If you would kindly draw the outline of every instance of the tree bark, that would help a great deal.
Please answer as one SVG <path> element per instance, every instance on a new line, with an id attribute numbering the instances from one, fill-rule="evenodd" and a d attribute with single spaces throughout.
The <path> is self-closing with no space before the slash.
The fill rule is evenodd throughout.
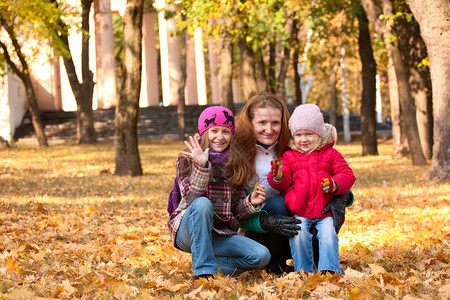
<path id="1" fill-rule="evenodd" d="M 81 65 L 82 83 L 79 82 L 74 63 L 71 55 L 63 55 L 64 64 L 71 88 L 77 103 L 77 139 L 79 144 L 96 143 L 96 136 L 94 127 L 92 105 L 93 91 L 94 87 L 93 74 L 89 67 L 89 36 L 86 34 L 82 34 L 82 61 Z M 91 6 L 93 0 L 81 0 L 82 8 L 82 28 L 83 32 L 89 32 L 89 17 Z M 59 33 L 59 37 L 70 53 L 68 37 L 68 32 L 67 31 Z"/>
<path id="2" fill-rule="evenodd" d="M 127 0 L 126 10 L 124 16 L 124 66 L 123 93 L 120 98 L 116 108 L 115 125 L 115 150 L 116 154 L 115 165 L 115 175 L 131 175 L 133 176 L 142 175 L 142 171 L 138 148 L 137 122 L 138 116 L 142 66 L 142 30 L 143 0 Z"/>
<path id="3" fill-rule="evenodd" d="M 392 26 L 392 22 L 382 22 L 379 18 L 382 12 L 386 16 L 392 18 L 393 14 L 392 9 L 392 3 L 388 0 L 382 0 L 382 9 L 376 4 L 374 0 L 362 0 L 362 4 L 369 20 L 372 22 L 377 32 L 383 39 L 386 43 L 389 57 L 391 58 L 396 74 L 398 86 L 398 91 L 400 106 L 401 117 L 404 122 L 411 158 L 414 165 L 426 165 L 426 160 L 423 154 L 418 133 L 417 122 L 415 116 L 415 106 L 412 98 L 409 84 L 409 80 L 401 54 L 398 42 L 387 39 L 388 36 L 399 37 Z"/>
<path id="4" fill-rule="evenodd" d="M 396 18 L 399 36 L 399 40 L 402 51 L 403 58 L 408 67 L 409 82 L 411 89 L 411 94 L 416 106 L 416 116 L 420 141 L 424 154 L 427 159 L 431 159 L 432 155 L 432 143 L 433 125 L 431 90 L 431 86 L 429 68 L 424 66 L 420 67 L 418 65 L 428 56 L 426 46 L 420 34 L 420 28 L 414 17 L 408 22 L 405 17 Z M 404 13 L 411 14 L 409 7 Z"/>
<path id="5" fill-rule="evenodd" d="M 275 71 L 276 63 L 276 44 L 274 41 L 270 41 L 272 42 L 269 42 L 269 55 L 268 72 L 269 92 L 273 93 L 274 95 L 276 92 L 276 69 Z"/>
<path id="6" fill-rule="evenodd" d="M 179 100 L 178 98 L 177 116 L 179 132 L 179 138 L 182 142 L 185 138 L 185 133 L 186 129 L 185 122 L 185 90 L 187 74 L 186 65 L 186 33 L 181 31 L 180 36 L 180 65 L 181 73 L 180 84 L 178 88 L 178 94 Z M 184 22 L 185 17 L 184 14 L 182 17 Z"/>
<path id="7" fill-rule="evenodd" d="M 361 106 L 361 126 L 362 148 L 362 155 L 378 155 L 377 143 L 376 120 L 376 63 L 373 54 L 367 17 L 363 9 L 361 9 L 357 16 L 359 24 L 359 34 L 358 39 L 359 49 L 359 53 L 362 65 L 362 78 L 363 84 Z"/>
<path id="8" fill-rule="evenodd" d="M 298 71 L 299 58 L 299 54 L 298 49 L 295 49 L 293 55 L 293 61 L 294 81 L 294 105 L 297 106 L 301 104 L 302 104 L 302 98 L 300 82 L 300 75 Z"/>
<path id="9" fill-rule="evenodd" d="M 37 103 L 34 89 L 32 85 L 30 76 L 28 72 L 24 77 L 24 81 L 27 101 L 29 106 L 29 111 L 31 115 L 32 124 L 36 134 L 39 146 L 47 147 L 48 143 L 47 138 L 44 131 L 44 127 L 40 115 Z"/>
<path id="10" fill-rule="evenodd" d="M 241 59 L 242 84 L 242 89 L 244 96 L 246 100 L 250 99 L 253 95 L 257 93 L 259 90 L 256 79 L 255 64 L 255 53 L 247 43 L 244 36 L 243 38 L 239 39 L 238 43 L 240 51 Z"/>
<path id="11" fill-rule="evenodd" d="M 26 97 L 29 107 L 29 111 L 31 115 L 32 124 L 36 134 L 39 146 L 48 147 L 48 142 L 44 130 L 38 107 L 37 103 L 34 89 L 32 85 L 28 65 L 23 54 L 19 43 L 17 40 L 13 30 L 11 26 L 9 26 L 3 18 L 0 18 L 0 22 L 2 27 L 4 28 L 11 40 L 14 50 L 18 57 L 21 65 L 21 69 L 13 62 L 6 46 L 6 45 L 0 42 L 0 47 L 3 51 L 3 55 L 8 65 L 13 71 L 21 80 L 24 84 L 26 93 Z"/>
<path id="12" fill-rule="evenodd" d="M 430 69 L 433 92 L 434 139 L 433 150 L 433 155 L 431 167 L 426 176 L 428 179 L 440 182 L 448 182 L 450 175 L 450 108 L 449 104 L 450 100 L 450 50 L 450 13 L 450 6 L 447 0 L 437 0 L 433 1 L 419 0 L 407 0 L 413 14 L 420 26 L 421 34 L 427 47 L 430 63 Z"/>
<path id="13" fill-rule="evenodd" d="M 387 65 L 388 72 L 389 94 L 390 101 L 391 117 L 392 123 L 393 145 L 393 158 L 397 159 L 404 157 L 409 157 L 409 148 L 407 138 L 405 133 L 404 126 L 400 110 L 400 104 L 399 100 L 397 79 L 393 64 L 391 58 L 388 58 L 388 67 Z"/>
<path id="14" fill-rule="evenodd" d="M 342 75 L 341 82 L 342 80 L 342 89 L 341 94 L 343 114 L 343 119 L 344 141 L 346 142 L 350 142 L 351 140 L 350 116 L 348 101 L 347 91 L 345 65 L 345 49 L 341 44 L 340 48 L 341 52 L 340 59 L 340 63 Z"/>
<path id="15" fill-rule="evenodd" d="M 289 46 L 285 47 L 283 52 L 284 52 L 283 58 L 281 62 L 276 88 L 276 95 L 282 99 L 286 99 L 286 86 L 285 84 L 286 76 L 292 51 L 294 51 L 293 47 L 291 46 L 294 42 L 296 38 L 297 32 L 297 25 L 295 21 L 294 14 L 292 14 L 286 23 L 285 28 L 286 32 L 290 32 L 290 36 L 288 42 Z"/>
<path id="16" fill-rule="evenodd" d="M 409 77 L 406 70 L 404 61 L 402 60 L 401 50 L 397 39 L 396 41 L 391 41 L 388 45 L 388 53 L 392 58 L 398 81 L 399 97 L 402 117 L 405 122 L 406 135 L 407 137 L 412 161 L 414 165 L 426 165 L 427 162 L 423 153 L 419 137 L 416 116 L 416 109 L 414 101 L 412 97 L 409 82 Z M 391 0 L 382 0 L 383 14 L 390 17 L 393 17 L 393 12 Z M 387 24 L 387 33 L 398 38 L 398 35 L 389 21 Z"/>
<path id="17" fill-rule="evenodd" d="M 221 89 L 221 105 L 228 108 L 234 112 L 235 112 L 234 104 L 233 99 L 233 89 L 232 85 L 233 69 L 233 45 L 229 34 L 230 33 L 226 32 L 222 34 L 222 47 L 220 53 L 220 67 Z"/>
<path id="18" fill-rule="evenodd" d="M 330 92 L 330 114 L 329 123 L 331 124 L 337 128 L 338 127 L 337 116 L 337 101 L 338 103 L 337 94 L 337 90 L 336 86 L 337 82 L 337 77 L 338 63 L 334 61 L 333 61 L 331 65 L 330 72 L 329 80 Z"/>
<path id="19" fill-rule="evenodd" d="M 261 88 L 261 90 L 266 91 L 268 90 L 269 84 L 266 72 L 266 66 L 264 60 L 264 55 L 263 51 L 260 47 L 259 50 L 259 54 L 256 61 L 257 78 L 258 84 Z"/>

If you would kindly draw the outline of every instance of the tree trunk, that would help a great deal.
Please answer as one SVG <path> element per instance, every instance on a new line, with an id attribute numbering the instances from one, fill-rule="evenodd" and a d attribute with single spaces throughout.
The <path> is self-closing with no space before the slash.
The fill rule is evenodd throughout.
<path id="1" fill-rule="evenodd" d="M 124 74 L 123 93 L 116 108 L 115 125 L 115 148 L 116 156 L 115 163 L 116 167 L 114 175 L 126 175 L 128 174 L 133 176 L 142 175 L 142 171 L 138 148 L 137 123 L 138 116 L 142 66 L 142 30 L 143 0 L 127 0 L 126 10 L 124 16 Z"/>
<path id="2" fill-rule="evenodd" d="M 277 83 L 276 94 L 278 96 L 282 99 L 286 99 L 286 87 L 285 82 L 291 54 L 291 51 L 294 51 L 292 46 L 296 38 L 297 32 L 297 26 L 293 15 L 292 15 L 287 21 L 285 27 L 286 32 L 290 32 L 289 43 L 288 41 L 289 46 L 284 48 L 284 56 L 281 62 Z"/>
<path id="3" fill-rule="evenodd" d="M 247 43 L 245 37 L 239 39 L 238 43 L 240 51 L 241 59 L 242 84 L 242 89 L 244 96 L 246 100 L 250 99 L 253 95 L 257 93 L 259 90 L 256 80 L 255 63 L 255 56 L 254 52 Z"/>
<path id="4" fill-rule="evenodd" d="M 399 97 L 402 117 L 405 122 L 406 135 L 407 137 L 412 161 L 414 165 L 426 165 L 426 160 L 423 154 L 422 148 L 419 137 L 416 116 L 416 110 L 414 101 L 411 96 L 411 92 L 409 82 L 409 78 L 402 57 L 398 41 L 390 41 L 388 44 L 388 53 L 392 60 L 397 77 L 398 83 Z M 393 13 L 391 0 L 383 0 L 382 3 L 384 16 L 385 15 L 393 18 Z M 398 35 L 395 31 L 390 22 L 387 22 L 387 34 L 397 37 Z"/>
<path id="5" fill-rule="evenodd" d="M 269 42 L 269 60 L 268 67 L 269 87 L 269 92 L 275 94 L 276 90 L 276 72 L 275 68 L 276 66 L 276 44 L 274 41 L 270 41 L 272 42 Z"/>
<path id="6" fill-rule="evenodd" d="M 269 85 L 267 76 L 266 72 L 266 68 L 264 60 L 264 55 L 262 50 L 260 47 L 259 52 L 259 54 L 256 61 L 257 77 L 258 84 L 261 88 L 261 90 L 266 91 L 268 90 Z"/>
<path id="7" fill-rule="evenodd" d="M 397 159 L 400 158 L 409 156 L 409 148 L 407 138 L 405 133 L 403 121 L 401 116 L 399 99 L 398 90 L 397 78 L 391 58 L 388 58 L 388 75 L 389 91 L 391 114 L 392 125 L 393 143 L 393 158 Z"/>
<path id="8" fill-rule="evenodd" d="M 345 61 L 344 57 L 345 55 L 345 50 L 343 46 L 340 47 L 341 51 L 340 61 L 342 76 L 342 90 L 341 94 L 343 113 L 343 119 L 344 141 L 346 142 L 350 142 L 351 140 L 350 116 L 349 109 L 347 92 L 346 83 Z"/>
<path id="9" fill-rule="evenodd" d="M 388 0 L 382 0 L 382 9 L 376 4 L 374 0 L 362 0 L 361 2 L 369 19 L 373 24 L 377 32 L 383 39 L 387 45 L 388 55 L 392 60 L 396 75 L 398 87 L 398 91 L 400 106 L 401 117 L 405 125 L 404 129 L 405 129 L 412 161 L 414 165 L 426 165 L 426 160 L 423 154 L 418 134 L 417 123 L 415 116 L 415 106 L 411 95 L 408 77 L 403 60 L 402 59 L 400 49 L 397 41 L 388 40 L 388 37 L 392 36 L 396 37 L 398 36 L 393 27 L 391 22 L 386 21 L 382 22 L 379 17 L 382 13 L 386 16 L 392 18 L 393 14 L 392 9 L 392 3 Z"/>
<path id="10" fill-rule="evenodd" d="M 334 61 L 333 60 L 331 67 L 329 79 L 330 93 L 330 114 L 329 123 L 338 128 L 337 113 L 337 101 L 338 103 L 337 94 L 337 90 L 336 86 L 337 82 L 337 77 L 338 63 Z"/>
<path id="11" fill-rule="evenodd" d="M 363 85 L 361 107 L 361 126 L 362 148 L 362 155 L 378 155 L 377 144 L 376 119 L 376 63 L 373 54 L 367 16 L 362 8 L 357 16 L 359 23 L 359 34 L 358 39 L 359 49 L 359 53 L 362 65 L 362 77 Z"/>
<path id="12" fill-rule="evenodd" d="M 93 90 L 94 88 L 93 74 L 89 67 L 89 36 L 86 34 L 82 34 L 82 50 L 81 57 L 82 57 L 81 70 L 83 83 L 79 82 L 74 63 L 71 55 L 64 55 L 63 58 L 64 64 L 70 85 L 76 101 L 77 103 L 77 135 L 78 143 L 83 144 L 96 142 L 96 136 L 94 127 L 92 105 Z M 83 32 L 89 32 L 89 17 L 91 6 L 93 0 L 81 0 L 82 6 L 82 28 Z M 67 31 L 58 34 L 60 39 L 65 45 L 70 53 L 68 38 L 68 32 Z"/>
<path id="13" fill-rule="evenodd" d="M 434 139 L 433 150 L 433 155 L 431 167 L 426 177 L 431 180 L 442 182 L 448 182 L 450 175 L 450 108 L 449 104 L 450 100 L 450 50 L 450 15 L 450 7 L 447 0 L 437 0 L 433 1 L 419 0 L 407 0 L 413 14 L 420 26 L 422 37 L 427 47 L 430 63 L 430 69 L 433 92 Z"/>
<path id="14" fill-rule="evenodd" d="M 180 84 L 178 88 L 178 94 L 179 100 L 178 98 L 177 116 L 179 132 L 179 138 L 182 142 L 185 138 L 185 133 L 186 129 L 185 122 L 185 90 L 187 74 L 186 65 L 186 33 L 181 31 L 180 36 L 180 65 L 181 73 Z M 185 15 L 182 15 L 183 21 L 185 20 Z"/>
<path id="15" fill-rule="evenodd" d="M 222 36 L 222 48 L 220 52 L 220 68 L 221 90 L 221 105 L 228 108 L 234 112 L 235 112 L 234 104 L 233 99 L 233 88 L 232 84 L 233 70 L 233 45 L 229 33 L 225 32 Z"/>
<path id="16" fill-rule="evenodd" d="M 293 82 L 294 88 L 294 103 L 295 107 L 301 104 L 302 104 L 302 97 L 300 83 L 300 75 L 298 71 L 299 58 L 299 54 L 298 49 L 295 49 L 294 53 L 293 54 L 293 62 L 294 80 L 294 84 Z"/>
<path id="17" fill-rule="evenodd" d="M 43 124 L 40 115 L 37 103 L 34 89 L 32 85 L 31 80 L 28 73 L 24 74 L 25 78 L 24 82 L 26 93 L 26 97 L 28 102 L 30 115 L 31 115 L 32 124 L 36 134 L 39 146 L 47 147 L 48 143 L 47 138 L 45 134 Z"/>
<path id="18" fill-rule="evenodd" d="M 419 136 L 423 151 L 426 158 L 431 159 L 432 155 L 432 135 L 433 130 L 431 90 L 431 86 L 429 68 L 424 66 L 420 67 L 418 65 L 428 56 L 426 46 L 420 35 L 420 28 L 414 17 L 408 22 L 404 16 L 397 19 L 397 25 L 399 36 L 399 40 L 404 61 L 408 64 L 409 83 L 411 88 L 411 94 L 416 106 L 416 114 Z M 412 13 L 408 8 L 404 13 L 409 14 Z"/>
<path id="19" fill-rule="evenodd" d="M 26 98 L 29 106 L 29 110 L 31 115 L 32 123 L 36 135 L 38 140 L 38 145 L 46 147 L 48 146 L 47 138 L 44 131 L 42 121 L 40 117 L 39 111 L 37 103 L 34 89 L 32 85 L 28 65 L 23 54 L 19 43 L 17 39 L 11 26 L 8 25 L 4 19 L 0 17 L 0 25 L 4 28 L 10 39 L 14 48 L 14 50 L 19 59 L 21 65 L 21 69 L 13 62 L 10 55 L 8 51 L 8 47 L 0 41 L 0 47 L 3 51 L 2 54 L 8 65 L 13 71 L 22 81 L 25 87 L 26 94 Z"/>

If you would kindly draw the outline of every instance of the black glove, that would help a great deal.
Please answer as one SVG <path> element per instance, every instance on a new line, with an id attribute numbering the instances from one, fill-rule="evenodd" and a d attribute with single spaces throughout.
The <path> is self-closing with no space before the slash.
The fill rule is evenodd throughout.
<path id="1" fill-rule="evenodd" d="M 333 219 L 333 224 L 335 228 L 337 234 L 338 234 L 340 229 L 344 222 L 345 218 L 345 210 L 346 206 L 352 197 L 352 193 L 350 191 L 343 195 L 335 195 L 332 199 L 325 207 L 321 213 L 325 214 L 331 211 L 331 212 Z"/>
<path id="2" fill-rule="evenodd" d="M 289 238 L 293 237 L 298 234 L 298 231 L 302 228 L 296 224 L 301 224 L 301 221 L 295 218 L 296 217 L 291 217 L 276 215 L 261 214 L 260 219 L 260 225 L 262 229 L 268 231 L 273 232 L 285 237 Z"/>

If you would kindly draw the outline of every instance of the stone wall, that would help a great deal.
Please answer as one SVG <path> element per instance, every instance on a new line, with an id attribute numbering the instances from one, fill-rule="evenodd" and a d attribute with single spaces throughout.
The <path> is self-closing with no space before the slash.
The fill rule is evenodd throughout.
<path id="1" fill-rule="evenodd" d="M 138 133 L 139 139 L 176 139 L 178 135 L 177 110 L 177 106 L 161 107 L 150 107 L 140 108 L 138 119 Z M 46 112 L 41 115 L 45 127 L 44 129 L 49 141 L 55 143 L 59 142 L 76 141 L 76 117 L 75 112 Z M 112 140 L 114 136 L 114 121 L 115 109 L 94 110 L 94 124 L 97 135 L 99 141 L 104 140 Z M 185 111 L 186 133 L 193 134 L 197 132 L 197 120 L 200 113 L 204 110 L 205 106 L 193 105 L 187 105 Z M 26 114 L 19 128 L 17 128 L 14 138 L 16 141 L 20 140 L 32 142 L 36 139 L 34 133 L 29 114 Z M 351 115 L 351 131 L 360 131 L 360 119 L 359 115 Z M 338 115 L 338 132 L 342 132 L 342 116 Z M 240 111 L 244 104 L 235 104 L 236 111 Z M 326 123 L 329 115 L 327 111 L 323 111 Z M 287 105 L 292 114 L 294 108 L 293 105 Z"/>

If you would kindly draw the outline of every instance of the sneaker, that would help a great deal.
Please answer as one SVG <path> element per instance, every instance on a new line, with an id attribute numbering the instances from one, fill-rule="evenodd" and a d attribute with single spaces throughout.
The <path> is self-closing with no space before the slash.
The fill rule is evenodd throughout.
<path id="1" fill-rule="evenodd" d="M 207 280 L 208 282 L 211 279 L 215 279 L 213 274 L 202 274 L 200 275 L 194 275 L 193 279 L 194 281 L 196 280 L 200 280 L 198 279 L 203 278 Z"/>
<path id="2" fill-rule="evenodd" d="M 335 274 L 335 272 L 330 270 L 322 270 L 321 273 L 321 275 L 327 275 L 325 274 L 330 273 L 331 275 Z"/>

